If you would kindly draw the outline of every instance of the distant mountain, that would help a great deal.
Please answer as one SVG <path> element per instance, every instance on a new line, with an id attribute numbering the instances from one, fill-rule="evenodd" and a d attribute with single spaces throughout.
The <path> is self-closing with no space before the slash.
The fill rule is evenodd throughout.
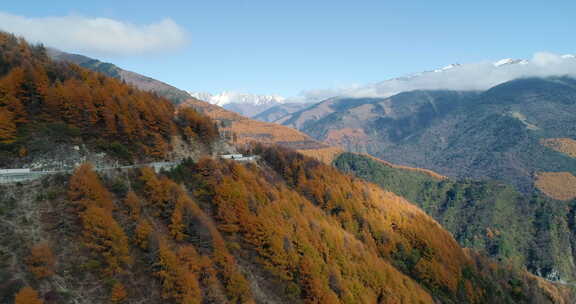
<path id="1" fill-rule="evenodd" d="M 309 107 L 313 105 L 313 103 L 305 103 L 286 103 L 277 105 L 270 108 L 252 117 L 257 120 L 268 122 L 272 122 L 276 121 L 285 116 L 301 110 Z"/>
<path id="2" fill-rule="evenodd" d="M 407 76 L 399 77 L 364 85 L 356 86 L 350 88 L 311 90 L 304 93 L 305 98 L 309 100 L 323 100 L 335 97 L 370 98 L 386 98 L 404 92 L 416 90 L 452 90 L 483 91 L 499 84 L 519 78 L 534 77 L 543 77 L 569 75 L 576 77 L 576 56 L 571 54 L 561 55 L 550 53 L 537 53 L 530 59 L 517 59 L 507 58 L 492 62 L 488 61 L 463 64 L 451 64 L 441 68 L 412 74 Z"/>
<path id="3" fill-rule="evenodd" d="M 447 176 L 456 178 L 495 179 L 507 181 L 528 192 L 532 190 L 537 180 L 540 189 L 549 189 L 550 179 L 569 181 L 558 175 L 547 175 L 542 172 L 566 172 L 572 177 L 576 172 L 576 159 L 554 147 L 549 140 L 562 138 L 575 139 L 576 133 L 576 80 L 568 77 L 518 79 L 507 82 L 483 92 L 433 91 L 416 91 L 403 93 L 387 98 L 333 98 L 280 120 L 286 125 L 296 127 L 313 137 L 329 144 L 342 146 L 349 151 L 365 152 L 382 159 L 399 164 L 430 169 Z"/>
<path id="4" fill-rule="evenodd" d="M 233 103 L 245 104 L 258 105 L 262 105 L 279 104 L 284 103 L 286 99 L 284 97 L 277 95 L 259 95 L 246 93 L 230 92 L 223 92 L 219 94 L 214 94 L 203 92 L 189 92 L 190 95 L 198 99 L 205 101 L 215 105 L 222 106 Z"/>
<path id="5" fill-rule="evenodd" d="M 286 99 L 284 97 L 277 95 L 258 95 L 246 93 L 230 92 L 223 92 L 215 95 L 203 92 L 190 92 L 190 95 L 196 98 L 224 108 L 247 117 L 252 117 L 275 106 L 285 103 Z"/>
<path id="6" fill-rule="evenodd" d="M 81 55 L 68 53 L 54 49 L 48 49 L 48 55 L 53 59 L 57 61 L 65 61 L 77 64 L 85 68 L 99 72 L 100 72 L 108 76 L 120 79 L 140 89 L 147 91 L 154 92 L 172 101 L 173 103 L 178 104 L 192 97 L 186 92 L 170 85 L 152 78 L 133 72 L 122 69 L 111 63 L 102 62 L 102 61 Z"/>
<path id="7" fill-rule="evenodd" d="M 307 135 L 295 129 L 280 125 L 251 119 L 234 112 L 212 104 L 193 98 L 192 98 L 180 105 L 180 108 L 192 107 L 216 121 L 222 134 L 233 142 L 238 146 L 245 147 L 249 144 L 259 143 L 268 145 L 273 144 L 278 145 L 292 149 L 306 155 L 312 156 L 329 164 L 336 155 L 343 152 L 341 148 L 334 148 L 313 139 Z"/>

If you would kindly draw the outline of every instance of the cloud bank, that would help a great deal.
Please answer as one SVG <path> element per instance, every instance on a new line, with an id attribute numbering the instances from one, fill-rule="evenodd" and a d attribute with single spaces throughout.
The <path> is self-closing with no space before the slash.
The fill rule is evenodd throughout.
<path id="1" fill-rule="evenodd" d="M 506 59 L 495 62 L 486 62 L 458 65 L 451 65 L 444 68 L 400 78 L 396 78 L 366 85 L 358 85 L 346 88 L 313 90 L 303 92 L 304 99 L 317 101 L 336 96 L 359 97 L 388 97 L 401 92 L 416 90 L 485 90 L 497 85 L 514 79 L 527 77 L 571 76 L 576 77 L 576 57 L 572 55 L 562 55 L 545 52 L 538 52 L 529 60 L 520 60 Z"/>
<path id="2" fill-rule="evenodd" d="M 181 47 L 188 42 L 186 32 L 171 19 L 165 19 L 148 25 L 138 25 L 107 18 L 93 18 L 81 16 L 72 16 L 31 18 L 0 12 L 0 29 L 23 37 L 32 42 L 40 43 L 67 51 L 79 52 L 84 54 L 109 56 L 143 54 L 153 53 L 171 50 Z"/>

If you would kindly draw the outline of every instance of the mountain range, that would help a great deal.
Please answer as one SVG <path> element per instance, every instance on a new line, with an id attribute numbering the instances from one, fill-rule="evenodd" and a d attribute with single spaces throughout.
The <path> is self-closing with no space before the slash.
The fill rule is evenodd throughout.
<path id="1" fill-rule="evenodd" d="M 285 120 L 287 115 L 309 107 L 309 106 L 327 99 L 347 97 L 354 98 L 383 98 L 392 96 L 399 93 L 415 90 L 445 90 L 478 91 L 486 90 L 494 86 L 515 79 L 525 77 L 543 77 L 561 75 L 571 75 L 576 76 L 576 56 L 571 54 L 559 55 L 548 53 L 536 53 L 532 59 L 519 59 L 507 58 L 491 62 L 484 62 L 465 64 L 451 64 L 444 67 L 386 80 L 371 84 L 355 86 L 350 88 L 309 90 L 303 92 L 303 97 L 297 98 L 287 98 L 276 95 L 259 95 L 246 93 L 226 92 L 215 94 L 196 92 L 190 92 L 190 95 L 213 104 L 218 105 L 247 117 L 251 117 L 261 121 L 272 122 Z"/>
<path id="2" fill-rule="evenodd" d="M 310 303 L 371 302 L 448 303 L 497 301 L 506 303 L 563 298 L 559 288 L 522 272 L 490 273 L 488 261 L 459 247 L 455 240 L 432 219 L 411 204 L 366 182 L 341 174 L 335 169 L 278 147 L 255 147 L 254 151 L 261 159 L 258 166 L 208 157 L 219 142 L 213 121 L 188 107 L 177 111 L 166 99 L 136 89 L 118 80 L 66 63 L 49 60 L 42 46 L 31 46 L 13 36 L 0 33 L 0 57 L 2 98 L 0 145 L 3 159 L 25 162 L 27 151 L 34 152 L 37 139 L 46 138 L 86 155 L 97 151 L 112 161 L 159 160 L 185 144 L 192 150 L 176 168 L 160 174 L 149 168 L 118 168 L 103 174 L 104 167 L 85 164 L 77 167 L 72 174 L 64 171 L 36 182 L 2 185 L 0 193 L 0 301 L 7 303 L 105 303 L 138 302 L 203 303 Z M 51 150 L 56 145 L 45 145 L 44 149 Z M 122 137 L 130 142 L 114 142 Z M 545 283 L 549 289 L 536 287 Z"/>
<path id="3" fill-rule="evenodd" d="M 287 100 L 283 97 L 278 95 L 258 95 L 245 93 L 229 92 L 224 92 L 217 94 L 213 94 L 202 92 L 190 92 L 191 96 L 196 98 L 224 108 L 230 110 L 247 117 L 252 117 L 275 106 L 283 104 Z"/>
<path id="4" fill-rule="evenodd" d="M 469 249 L 458 244 L 470 239 L 461 233 L 458 240 L 439 223 L 414 204 L 385 188 L 342 172 L 352 166 L 333 167 L 289 149 L 302 144 L 303 151 L 326 146 L 291 128 L 252 120 L 194 98 L 182 100 L 154 80 L 128 82 L 115 67 L 97 62 L 83 67 L 49 56 L 45 48 L 0 32 L 0 163 L 6 165 L 45 171 L 45 177 L 0 185 L 0 302 L 13 303 L 288 303 L 571 303 L 574 297 L 569 285 L 552 282 L 530 273 L 513 261 L 492 259 L 480 250 L 495 245 L 496 258 L 542 254 L 530 270 L 553 280 L 559 279 L 548 267 L 557 263 L 542 260 L 564 249 L 545 244 L 536 251 L 515 250 L 507 256 L 507 245 L 516 243 L 498 239 L 500 226 L 493 227 L 494 243 Z M 502 98 L 512 106 L 532 95 L 542 99 L 540 90 L 546 89 L 556 115 L 573 103 L 569 93 L 574 81 L 568 78 L 550 78 L 512 86 L 510 95 L 491 90 L 481 93 L 442 92 L 431 97 L 442 117 L 461 112 L 460 106 L 477 99 L 478 120 L 493 114 L 490 101 L 500 103 Z M 465 185 L 450 183 L 438 191 L 407 184 L 410 200 L 421 199 L 423 208 L 433 203 L 449 209 L 483 193 Z M 514 131 L 526 129 L 560 133 L 563 125 L 532 118 L 532 113 L 512 107 L 509 116 L 517 121 Z M 568 236 L 546 213 L 546 209 L 534 205 L 537 233 Z M 340 114 L 378 101 L 374 99 L 343 104 L 334 99 L 329 108 Z M 402 105 L 387 104 L 394 113 L 412 114 L 424 108 L 419 98 Z M 571 150 L 565 142 L 549 137 L 539 145 L 563 155 Z M 408 123 L 407 132 L 385 132 L 400 142 L 422 127 Z M 246 163 L 217 156 L 239 151 L 254 156 Z M 401 172 L 424 173 L 426 178 L 445 179 L 429 171 L 397 167 Z M 451 224 L 446 213 L 428 211 L 446 224 Z M 508 203 L 504 200 L 495 205 L 495 215 Z M 436 116 L 419 115 L 432 126 Z M 538 83 L 538 89 L 517 95 L 524 88 L 532 89 Z M 565 228 L 573 230 L 573 214 Z M 428 199 L 425 194 L 448 197 Z M 551 238 L 543 237 L 536 240 L 548 243 Z M 558 210 L 571 211 L 558 203 Z"/>
<path id="5" fill-rule="evenodd" d="M 551 147 L 548 143 L 564 138 L 575 138 L 576 81 L 569 77 L 518 79 L 501 84 L 485 91 L 415 91 L 402 93 L 388 98 L 333 98 L 283 118 L 277 122 L 301 130 L 318 140 L 356 152 L 365 152 L 385 160 L 405 165 L 430 169 L 453 178 L 495 179 L 514 184 L 523 191 L 531 191 L 539 178 L 550 172 L 567 172 L 571 175 L 576 174 L 576 159 Z"/>
<path id="6" fill-rule="evenodd" d="M 349 88 L 309 90 L 304 93 L 305 99 L 312 100 L 322 100 L 334 97 L 372 98 L 386 98 L 404 92 L 416 90 L 447 90 L 470 91 L 483 91 L 502 83 L 520 78 L 533 77 L 564 76 L 576 76 L 576 56 L 571 54 L 561 55 L 541 52 L 535 54 L 531 59 L 517 59 L 507 58 L 496 61 L 490 61 L 462 64 L 451 64 L 441 68 L 412 74 L 407 76 L 388 79 L 383 81 L 364 85 L 357 85 Z"/>

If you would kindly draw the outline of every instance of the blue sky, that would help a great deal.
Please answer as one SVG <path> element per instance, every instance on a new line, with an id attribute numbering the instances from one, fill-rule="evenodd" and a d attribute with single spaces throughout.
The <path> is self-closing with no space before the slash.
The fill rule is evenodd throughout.
<path id="1" fill-rule="evenodd" d="M 84 54 L 114 63 L 126 69 L 150 76 L 187 90 L 215 92 L 227 90 L 264 94 L 298 95 L 302 90 L 335 88 L 368 83 L 444 66 L 451 63 L 465 63 L 506 58 L 530 58 L 536 52 L 574 53 L 573 30 L 576 26 L 576 1 L 446 1 L 337 1 L 300 1 L 222 0 L 200 1 L 34 1 L 33 5 L 28 1 L 12 1 L 2 4 L 1 13 L 28 18 L 75 16 L 79 19 L 101 17 L 140 27 L 161 22 L 168 17 L 173 22 L 157 35 L 173 37 L 165 33 L 177 27 L 183 37 L 176 35 L 174 39 L 144 36 L 144 40 L 153 40 L 150 50 L 134 51 L 128 47 L 116 52 L 114 43 L 109 51 L 81 48 Z M 75 46 L 64 45 L 64 51 L 76 51 Z M 52 33 L 46 40 L 55 39 Z"/>

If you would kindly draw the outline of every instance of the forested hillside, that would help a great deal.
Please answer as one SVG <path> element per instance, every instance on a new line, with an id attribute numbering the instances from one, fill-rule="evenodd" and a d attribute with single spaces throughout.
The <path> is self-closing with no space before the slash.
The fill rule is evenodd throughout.
<path id="1" fill-rule="evenodd" d="M 107 76 L 67 63 L 50 61 L 42 46 L 33 46 L 9 34 L 0 34 L 0 60 L 1 166 L 33 165 L 54 152 L 94 151 L 108 155 L 111 160 L 132 162 L 188 156 L 177 168 L 159 173 L 150 168 L 97 170 L 90 164 L 77 165 L 73 173 L 55 173 L 38 180 L 0 185 L 0 303 L 182 303 L 489 303 L 569 303 L 574 297 L 567 286 L 554 284 L 530 274 L 510 263 L 498 263 L 481 253 L 462 248 L 448 231 L 417 207 L 404 199 L 375 185 L 341 173 L 333 167 L 278 146 L 254 146 L 249 150 L 259 156 L 258 162 L 242 163 L 214 158 L 209 151 L 219 139 L 219 132 L 212 120 L 189 107 L 174 108 L 168 100 L 139 90 Z M 292 145 L 313 143 L 305 135 L 295 132 Z M 338 153 L 324 151 L 330 158 Z"/>
<path id="2" fill-rule="evenodd" d="M 141 91 L 120 81 L 69 63 L 55 62 L 47 57 L 45 47 L 30 45 L 25 41 L 9 34 L 0 33 L 0 166 L 4 167 L 33 162 L 59 148 L 75 146 L 106 153 L 114 158 L 129 161 L 148 159 L 166 159 L 174 150 L 175 140 L 208 145 L 218 138 L 218 130 L 210 119 L 190 109 L 181 110 L 176 116 L 174 106 L 169 101 L 154 94 Z"/>
<path id="3" fill-rule="evenodd" d="M 568 303 L 569 291 L 510 267 L 497 264 L 471 251 L 461 249 L 448 232 L 420 210 L 400 197 L 360 180 L 343 175 L 333 168 L 301 155 L 281 149 L 258 147 L 257 151 L 264 161 L 257 166 L 205 159 L 198 162 L 187 162 L 166 175 L 159 175 L 148 169 L 98 176 L 88 164 L 78 168 L 71 177 L 61 176 L 18 187 L 2 187 L 0 203 L 1 285 L 0 301 L 10 303 L 35 296 L 49 303 L 376 303 Z"/>
<path id="4" fill-rule="evenodd" d="M 529 193 L 538 186 L 553 198 L 575 198 L 575 193 L 560 191 L 548 185 L 558 183 L 558 180 L 543 178 L 541 183 L 535 184 L 538 174 L 552 172 L 563 172 L 572 176 L 576 175 L 576 160 L 570 153 L 570 143 L 576 136 L 575 124 L 576 118 L 576 80 L 569 77 L 550 77 L 546 78 L 526 78 L 509 81 L 482 92 L 434 91 L 420 91 L 404 92 L 388 98 L 333 98 L 284 118 L 279 122 L 295 127 L 314 138 L 328 144 L 340 146 L 348 151 L 365 153 L 396 164 L 429 169 L 453 178 L 492 179 L 505 181 L 525 193 Z M 576 188 L 576 178 L 572 178 L 567 187 Z"/>
<path id="5" fill-rule="evenodd" d="M 576 210 L 576 200 L 565 202 L 553 200 L 541 194 L 527 195 L 520 193 L 511 186 L 496 181 L 484 181 L 436 179 L 427 174 L 390 167 L 368 157 L 344 152 L 334 162 L 335 166 L 345 172 L 349 172 L 379 185 L 384 189 L 391 191 L 415 203 L 450 231 L 462 246 L 481 251 L 491 256 L 526 268 L 533 273 L 555 280 L 575 281 L 576 275 L 574 249 L 576 245 L 576 228 L 573 221 Z"/>
<path id="6" fill-rule="evenodd" d="M 142 90 L 152 92 L 164 97 L 176 104 L 182 103 L 192 97 L 187 92 L 155 79 L 141 75 L 137 73 L 122 69 L 112 63 L 102 62 L 102 61 L 77 54 L 72 54 L 53 49 L 48 49 L 48 53 L 49 57 L 57 61 L 68 62 L 76 64 L 80 66 L 106 75 L 126 82 Z"/>

